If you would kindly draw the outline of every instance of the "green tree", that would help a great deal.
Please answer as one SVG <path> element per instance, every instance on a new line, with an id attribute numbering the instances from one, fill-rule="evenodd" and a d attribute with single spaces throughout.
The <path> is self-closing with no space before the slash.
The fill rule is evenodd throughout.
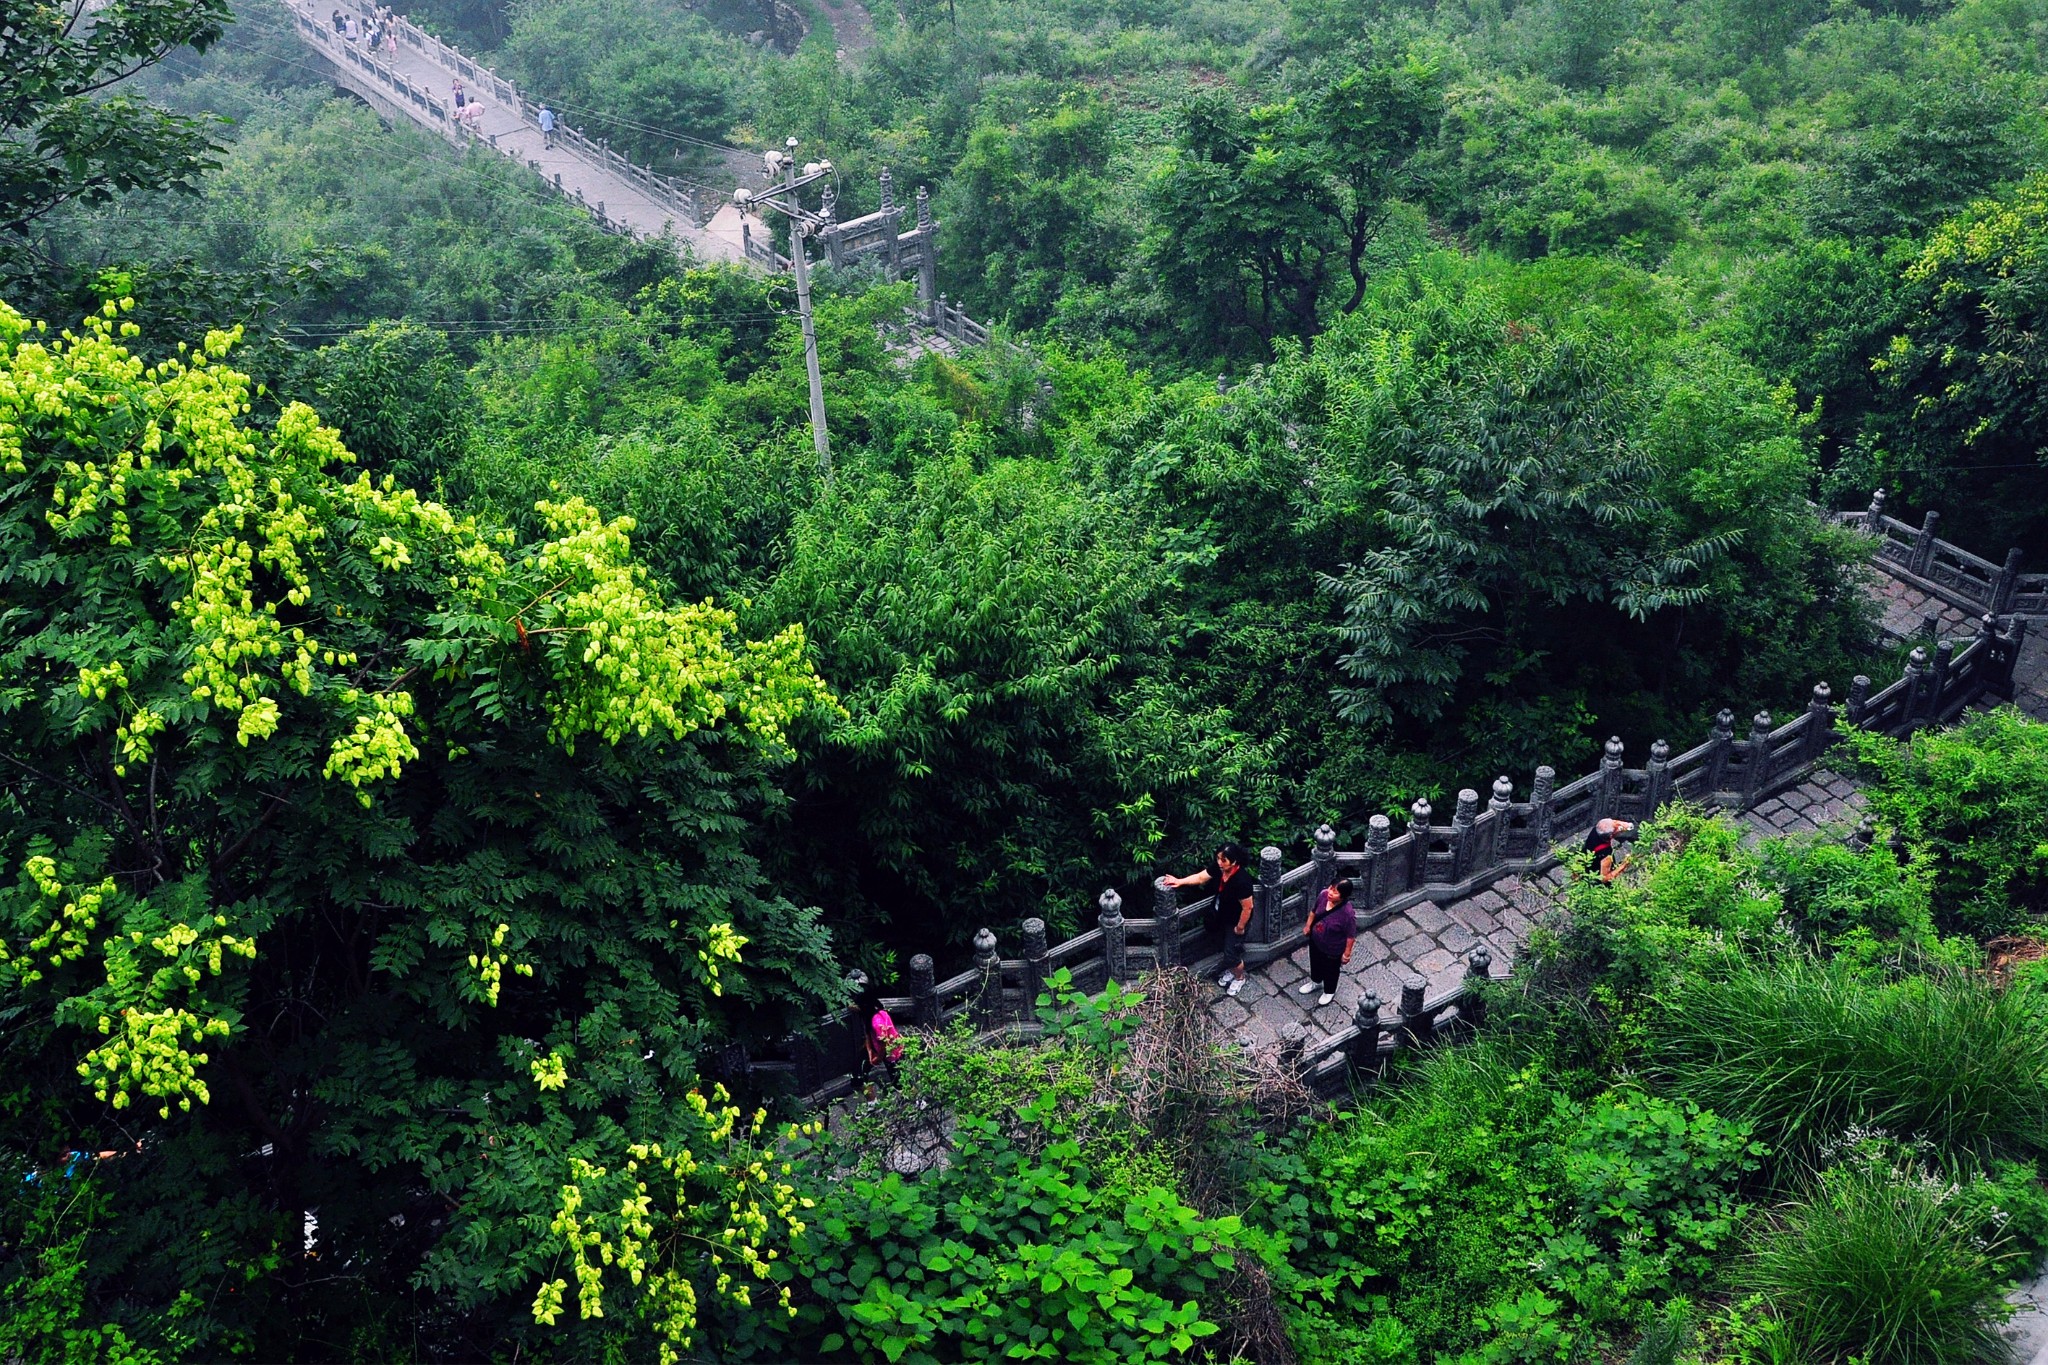
<path id="1" fill-rule="evenodd" d="M 68 1275 L 87 1328 L 104 1322 L 189 1355 L 395 1354 L 431 1338 L 434 1350 L 469 1355 L 530 1328 L 529 1299 L 559 1272 L 543 1230 L 578 1162 L 616 1170 L 637 1142 L 715 1154 L 722 1120 L 705 1108 L 699 1062 L 731 1043 L 793 1027 L 841 990 L 818 919 L 767 890 L 747 843 L 798 717 L 831 702 L 805 664 L 799 628 L 747 640 L 714 604 L 668 605 L 630 558 L 629 529 L 573 499 L 543 507 L 544 536 L 524 542 L 362 473 L 334 433 L 298 403 L 256 425 L 252 385 L 224 362 L 232 331 L 152 366 L 128 354 L 122 302 L 54 341 L 0 308 L 0 845 L 7 1098 L 0 1145 L 35 1184 L 93 1191 L 82 1269 L 65 1238 L 10 1202 L 1 1275 L 9 1303 L 34 1304 L 50 1275 Z"/>
<path id="2" fill-rule="evenodd" d="M 2048 525 L 2048 468 L 2040 461 L 2048 427 L 2048 366 L 2038 342 L 2048 298 L 2048 173 L 2036 173 L 2006 194 L 1977 201 L 1938 227 L 1904 270 L 1903 325 L 1873 364 L 1892 403 L 1879 437 L 1922 497 L 1952 510 L 1951 520 L 1985 536 L 2000 535 L 2038 549 Z"/>
<path id="3" fill-rule="evenodd" d="M 6 59 L 0 66 L 0 254 L 0 265 L 18 270 L 35 258 L 26 239 L 37 221 L 65 202 L 101 200 L 136 188 L 192 188 L 215 149 L 207 119 L 175 115 L 132 95 L 104 93 L 184 45 L 202 50 L 220 37 L 231 13 L 227 0 L 117 0 L 100 7 L 83 0 L 35 0 L 8 8 Z"/>

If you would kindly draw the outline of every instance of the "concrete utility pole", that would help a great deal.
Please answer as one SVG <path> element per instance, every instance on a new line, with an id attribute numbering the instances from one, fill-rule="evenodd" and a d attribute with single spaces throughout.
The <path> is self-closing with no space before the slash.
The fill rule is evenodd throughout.
<path id="1" fill-rule="evenodd" d="M 799 177 L 794 158 L 799 139 L 789 136 L 783 151 L 769 151 L 764 158 L 770 179 L 781 176 L 782 184 L 758 194 L 743 187 L 735 191 L 734 200 L 743 211 L 751 207 L 773 209 L 790 219 L 792 264 L 796 283 L 809 384 L 810 412 L 815 447 L 826 484 L 830 485 L 832 470 L 809 282 L 806 238 L 826 224 L 824 218 L 803 208 L 798 194 L 804 187 L 834 174 L 830 161 L 809 162 Z"/>

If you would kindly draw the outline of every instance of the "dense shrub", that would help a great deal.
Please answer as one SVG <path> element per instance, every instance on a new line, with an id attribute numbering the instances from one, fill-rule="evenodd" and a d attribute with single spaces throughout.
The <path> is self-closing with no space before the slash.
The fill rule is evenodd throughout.
<path id="1" fill-rule="evenodd" d="M 1861 1359 L 1873 1365 L 1956 1365 L 2004 1358 L 2006 1345 L 1995 1329 L 2009 1312 L 2000 1295 L 2015 1254 L 1995 1228 L 1987 1226 L 1961 1185 L 1911 1161 L 1896 1165 L 1880 1150 L 1865 1150 L 1820 1175 L 1804 1197 L 1779 1211 L 1742 1272 L 1745 1281 L 1765 1296 L 1789 1344 L 1803 1359 Z"/>
<path id="2" fill-rule="evenodd" d="M 1683 975 L 1661 992 L 1650 1058 L 1653 1074 L 1701 1103 L 1750 1119 L 1773 1146 L 1811 1146 L 1856 1125 L 1876 1125 L 1958 1149 L 2036 1154 L 2048 1147 L 2048 1035 L 2031 1003 L 1972 974 L 1948 971 L 1876 983 L 1848 966 L 1793 953 L 1770 960 L 1744 962 L 1723 973 Z"/>
<path id="3" fill-rule="evenodd" d="M 1858 734 L 1855 755 L 1876 780 L 1869 793 L 1873 812 L 1911 848 L 1925 854 L 1932 868 L 1934 908 L 1941 927 L 1985 937 L 2014 928 L 2048 909 L 2048 727 L 2011 708 L 1969 715 L 1953 729 L 1918 731 L 1906 742 Z"/>

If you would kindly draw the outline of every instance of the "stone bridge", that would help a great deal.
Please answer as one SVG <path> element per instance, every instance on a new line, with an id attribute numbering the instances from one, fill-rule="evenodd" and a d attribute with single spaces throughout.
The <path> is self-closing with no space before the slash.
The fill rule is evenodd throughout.
<path id="1" fill-rule="evenodd" d="M 1522 800 L 1509 776 L 1496 778 L 1486 801 L 1466 788 L 1445 825 L 1425 799 L 1415 802 L 1399 835 L 1388 816 L 1373 816 L 1364 848 L 1338 851 L 1328 827 L 1319 830 L 1310 863 L 1285 871 L 1278 848 L 1262 849 L 1246 958 L 1252 970 L 1238 997 L 1217 992 L 1211 1010 L 1222 1034 L 1251 1049 L 1273 1049 L 1314 1087 L 1332 1093 L 1393 1050 L 1423 1042 L 1442 1028 L 1468 1028 L 1480 1002 L 1465 989 L 1472 976 L 1501 976 L 1568 876 L 1555 855 L 1603 816 L 1642 820 L 1676 798 L 1728 811 L 1750 827 L 1750 837 L 1830 830 L 1850 834 L 1862 802 L 1851 781 L 1826 767 L 1839 719 L 1832 689 L 1820 682 L 1802 712 L 1783 724 L 1760 712 L 1739 737 L 1734 714 L 1724 709 L 1705 742 L 1677 755 L 1660 739 L 1641 768 L 1629 768 L 1621 741 L 1609 739 L 1599 770 L 1560 785 L 1553 769 L 1540 767 Z M 2048 721 L 2048 631 L 2029 632 L 2030 619 L 2048 622 L 2048 575 L 2022 575 L 2017 554 L 1996 566 L 1935 538 L 1933 518 L 1917 529 L 1883 516 L 1881 493 L 1868 510 L 1834 518 L 1871 534 L 1887 635 L 1913 644 L 1902 676 L 1880 690 L 1855 677 L 1839 713 L 1849 726 L 1897 736 L 1952 722 L 1968 708 L 2009 701 Z M 1129 918 L 1116 891 L 1103 892 L 1096 928 L 1051 946 L 1042 920 L 1023 922 L 1021 957 L 1004 958 L 990 929 L 976 934 L 974 965 L 941 982 L 928 955 L 913 957 L 907 994 L 883 999 L 897 1018 L 932 1027 L 965 1015 L 985 1030 L 1035 1029 L 1034 1003 L 1045 977 L 1062 968 L 1089 991 L 1172 964 L 1214 974 L 1221 948 L 1201 925 L 1208 898 L 1182 906 L 1176 892 L 1156 882 L 1150 915 Z M 1339 875 L 1357 880 L 1361 934 L 1333 1004 L 1319 1008 L 1294 989 L 1306 978 L 1305 907 Z M 850 1017 L 824 1019 L 817 1037 L 790 1039 L 776 1059 L 739 1059 L 749 1073 L 781 1073 L 814 1106 L 846 1092 L 856 1037 Z"/>

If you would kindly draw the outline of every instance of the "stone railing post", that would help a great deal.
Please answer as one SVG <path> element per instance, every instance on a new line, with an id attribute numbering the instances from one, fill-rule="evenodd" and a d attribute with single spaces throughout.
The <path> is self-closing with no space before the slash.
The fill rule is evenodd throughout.
<path id="1" fill-rule="evenodd" d="M 1923 577 L 1928 573 L 1936 546 L 1936 529 L 1940 520 L 1940 513 L 1930 509 L 1925 514 L 1913 548 L 1909 571 Z"/>
<path id="2" fill-rule="evenodd" d="M 1379 1041 L 1381 1034 L 1380 1011 L 1382 1003 L 1378 995 L 1369 990 L 1362 995 L 1355 1008 L 1353 1024 L 1358 1031 L 1349 1045 L 1349 1065 L 1354 1076 L 1377 1066 Z"/>
<path id="3" fill-rule="evenodd" d="M 2010 616 L 2005 623 L 2003 637 L 2006 643 L 2000 662 L 2000 678 L 2001 695 L 2010 700 L 2014 693 L 2016 667 L 2022 651 L 2029 626 L 2028 618 L 2021 616 Z"/>
<path id="4" fill-rule="evenodd" d="M 2016 591 L 2025 556 L 2022 549 L 2015 547 L 2010 549 L 1993 583 L 1989 610 L 1992 615 L 2004 614 L 2009 611 Z"/>
<path id="5" fill-rule="evenodd" d="M 1553 837 L 1552 803 L 1556 775 L 1554 767 L 1543 765 L 1536 768 L 1531 793 L 1531 822 L 1537 845 L 1537 857 L 1548 853 Z"/>
<path id="6" fill-rule="evenodd" d="M 1391 836 L 1391 821 L 1385 814 L 1375 814 L 1369 819 L 1364 873 L 1365 891 L 1365 909 L 1369 912 L 1377 911 L 1387 898 L 1387 869 L 1388 847 Z"/>
<path id="7" fill-rule="evenodd" d="M 1863 519 L 1863 527 L 1866 532 L 1874 535 L 1882 533 L 1886 495 L 1882 487 L 1874 491 Z"/>
<path id="8" fill-rule="evenodd" d="M 1154 962 L 1156 970 L 1180 965 L 1179 907 L 1176 889 L 1166 885 L 1162 877 L 1153 880 L 1155 929 Z"/>
<path id="9" fill-rule="evenodd" d="M 1924 704 L 1923 697 L 1925 677 L 1928 669 L 1928 660 L 1925 648 L 1916 646 L 1910 653 L 1904 671 L 1904 704 L 1902 717 L 1903 729 L 1908 733 L 1917 726 Z"/>
<path id="10" fill-rule="evenodd" d="M 1645 821 L 1654 819 L 1671 798 L 1671 780 L 1669 764 L 1671 750 L 1668 742 L 1661 738 L 1653 741 L 1646 767 L 1646 789 L 1644 795 L 1644 808 L 1640 816 Z"/>
<path id="11" fill-rule="evenodd" d="M 1101 930 L 1107 978 L 1122 985 L 1130 980 L 1127 956 L 1127 924 L 1123 914 L 1121 896 L 1113 889 L 1105 889 L 1098 898 L 1098 925 Z"/>
<path id="12" fill-rule="evenodd" d="M 1741 809 L 1747 809 L 1760 801 L 1771 778 L 1769 733 L 1773 727 L 1772 715 L 1767 711 L 1759 711 L 1753 718 L 1749 741 L 1749 763 L 1746 773 L 1747 780 Z"/>
<path id="13" fill-rule="evenodd" d="M 935 987 L 935 963 L 928 954 L 916 954 L 910 961 L 910 992 L 913 1002 L 913 1017 L 920 1026 L 934 1029 L 942 1022 L 938 997 Z"/>
<path id="14" fill-rule="evenodd" d="M 1337 855 L 1334 847 L 1335 833 L 1330 824 L 1322 823 L 1315 831 L 1311 858 L 1313 868 L 1310 887 L 1310 906 L 1319 905 L 1322 894 L 1336 882 Z"/>
<path id="15" fill-rule="evenodd" d="M 1508 854 L 1510 812 L 1512 804 L 1512 780 L 1504 773 L 1493 781 L 1488 806 L 1491 817 L 1490 829 L 1491 836 L 1488 865 L 1497 866 L 1504 862 Z"/>
<path id="16" fill-rule="evenodd" d="M 938 295 L 936 268 L 936 243 L 927 187 L 920 185 L 916 194 L 916 210 L 919 239 L 919 299 L 926 307 L 930 322 L 937 323 L 936 302 Z"/>
<path id="17" fill-rule="evenodd" d="M 1875 816 L 1865 813 L 1860 819 L 1848 842 L 1851 849 L 1859 853 L 1868 852 L 1874 843 L 1876 828 Z"/>
<path id="18" fill-rule="evenodd" d="M 1259 851 L 1260 862 L 1257 892 L 1254 899 L 1254 912 L 1248 940 L 1254 943 L 1270 943 L 1274 937 L 1273 926 L 1278 922 L 1281 897 L 1282 855 L 1278 847 L 1266 846 Z"/>
<path id="19" fill-rule="evenodd" d="M 1717 713 L 1710 739 L 1711 749 L 1708 758 L 1708 778 L 1705 792 L 1710 800 L 1725 787 L 1733 739 L 1734 713 L 1727 707 Z"/>
<path id="20" fill-rule="evenodd" d="M 1832 689 L 1826 681 L 1814 684 L 1807 708 L 1807 724 L 1803 754 L 1806 763 L 1818 761 L 1827 751 L 1833 739 Z"/>
<path id="21" fill-rule="evenodd" d="M 1408 831 L 1410 838 L 1410 890 L 1419 887 L 1425 882 L 1430 836 L 1430 820 L 1434 810 L 1427 798 L 1419 798 L 1411 805 Z"/>
<path id="22" fill-rule="evenodd" d="M 1930 720 L 1938 721 L 1947 700 L 1945 696 L 1948 686 L 1955 646 L 1954 640 L 1942 639 L 1936 645 L 1933 663 L 1928 685 L 1928 704 L 1926 709 Z"/>
<path id="23" fill-rule="evenodd" d="M 1473 949 L 1468 958 L 1463 998 L 1459 1004 L 1460 1016 L 1475 1027 L 1484 1026 L 1486 1015 L 1486 996 L 1481 988 L 1491 980 L 1490 972 L 1492 957 L 1490 950 L 1482 945 Z"/>
<path id="24" fill-rule="evenodd" d="M 979 979 L 975 987 L 974 1016 L 978 1028 L 986 1029 L 1001 1021 L 1003 1003 L 1001 973 L 996 936 L 985 926 L 974 934 L 975 966 Z"/>
<path id="25" fill-rule="evenodd" d="M 1860 674 L 1852 677 L 1850 691 L 1846 703 L 1846 717 L 1851 728 L 1861 728 L 1867 708 L 1867 701 L 1871 685 L 1869 676 Z"/>
<path id="26" fill-rule="evenodd" d="M 1618 736 L 1612 736 L 1604 743 L 1595 802 L 1594 819 L 1613 818 L 1617 813 L 1624 780 L 1624 744 Z"/>
<path id="27" fill-rule="evenodd" d="M 1476 852 L 1474 830 L 1479 798 L 1476 790 L 1467 788 L 1459 790 L 1453 817 L 1452 848 L 1453 860 L 1452 881 L 1463 882 L 1470 874 Z"/>
<path id="28" fill-rule="evenodd" d="M 1424 1012 L 1426 980 L 1418 976 L 1411 976 L 1404 980 L 1399 1004 L 1400 1030 L 1404 1045 L 1411 1048 L 1421 1047 L 1433 1039 L 1434 1029 L 1433 1018 Z"/>
<path id="29" fill-rule="evenodd" d="M 1044 919 L 1033 917 L 1022 922 L 1024 971 L 1023 976 L 1024 1003 L 1022 1012 L 1027 1020 L 1035 1017 L 1039 997 L 1045 992 L 1045 983 L 1048 973 L 1047 928 Z"/>

